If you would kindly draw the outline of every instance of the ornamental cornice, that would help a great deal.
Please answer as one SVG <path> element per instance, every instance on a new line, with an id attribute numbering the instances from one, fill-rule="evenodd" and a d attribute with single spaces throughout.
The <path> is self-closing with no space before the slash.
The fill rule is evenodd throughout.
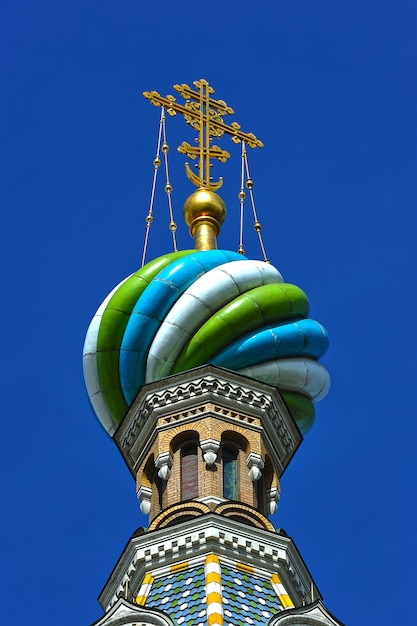
<path id="1" fill-rule="evenodd" d="M 291 459 L 302 439 L 298 429 L 289 414 L 281 397 L 275 388 L 233 372 L 212 366 L 203 366 L 147 385 L 142 388 L 115 434 L 115 440 L 133 475 L 147 450 L 156 430 L 161 430 L 182 423 L 190 422 L 203 415 L 210 414 L 232 423 L 244 424 L 246 428 L 259 430 L 259 425 L 254 422 L 260 420 L 265 434 L 277 456 L 276 461 L 281 475 Z"/>
<path id="2" fill-rule="evenodd" d="M 170 527 L 165 527 L 130 539 L 99 597 L 99 602 L 104 610 L 108 610 L 123 594 L 127 586 L 133 595 L 137 593 L 144 575 L 163 566 L 169 567 L 189 559 L 212 552 L 221 557 L 238 560 L 249 565 L 263 568 L 268 571 L 278 573 L 290 596 L 298 599 L 299 605 L 309 597 L 312 589 L 315 598 L 322 598 L 295 545 L 289 537 L 267 530 L 250 526 L 214 513 L 210 513 Z"/>

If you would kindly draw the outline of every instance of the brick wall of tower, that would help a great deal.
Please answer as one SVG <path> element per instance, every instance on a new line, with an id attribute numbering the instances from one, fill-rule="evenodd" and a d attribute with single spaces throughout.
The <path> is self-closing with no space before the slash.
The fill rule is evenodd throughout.
<path id="1" fill-rule="evenodd" d="M 235 499 L 243 504 L 256 508 L 264 515 L 268 515 L 271 488 L 279 487 L 279 476 L 276 465 L 269 454 L 269 441 L 265 439 L 262 418 L 253 414 L 253 407 L 248 406 L 248 414 L 242 404 L 237 411 L 215 403 L 203 403 L 181 411 L 175 410 L 179 404 L 173 403 L 171 409 L 156 419 L 148 453 L 137 467 L 137 491 L 143 486 L 153 491 L 150 506 L 150 522 L 162 511 L 184 501 L 195 500 L 204 500 L 212 509 L 224 499 L 223 488 L 223 475 L 222 446 L 235 449 L 237 453 L 238 492 Z M 260 482 L 252 482 L 249 472 L 248 459 L 253 463 L 265 464 Z M 185 459 L 183 470 L 181 460 L 181 450 L 193 443 L 197 452 L 193 461 Z M 207 450 L 214 452 L 216 443 L 219 447 L 216 460 L 210 468 L 202 456 Z M 168 480 L 162 480 L 157 477 L 160 467 L 162 476 L 167 474 L 167 464 L 170 471 Z M 197 467 L 197 472 L 187 472 L 187 461 Z M 199 446 L 203 442 L 203 449 Z"/>
<path id="2" fill-rule="evenodd" d="M 181 443 L 172 453 L 173 462 L 169 479 L 165 481 L 160 480 L 155 469 L 152 484 L 152 498 L 150 516 L 150 521 L 164 509 L 187 499 L 190 489 L 195 488 L 196 495 L 192 499 L 211 498 L 223 499 L 223 477 L 222 446 L 232 447 L 237 450 L 237 465 L 238 487 L 237 500 L 259 509 L 265 515 L 265 498 L 258 498 L 256 485 L 250 479 L 246 462 L 249 446 L 247 440 L 238 432 L 234 433 L 228 429 L 221 441 L 221 445 L 215 462 L 210 468 L 206 463 L 193 430 L 181 432 Z M 187 473 L 187 458 L 184 465 L 181 459 L 181 451 L 192 443 L 197 445 L 196 465 L 197 471 Z M 155 446 L 146 465 L 148 467 L 155 457 L 158 450 Z M 142 481 L 139 474 L 138 482 Z M 143 479 L 146 474 L 142 473 Z"/>

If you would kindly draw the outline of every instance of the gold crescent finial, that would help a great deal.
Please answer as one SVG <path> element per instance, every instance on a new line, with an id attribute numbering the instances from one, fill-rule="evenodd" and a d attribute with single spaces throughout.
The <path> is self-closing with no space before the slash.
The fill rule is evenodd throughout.
<path id="1" fill-rule="evenodd" d="M 197 90 L 192 89 L 187 84 L 174 85 L 174 89 L 186 100 L 184 105 L 177 103 L 172 94 L 164 98 L 157 91 L 147 92 L 143 94 L 154 106 L 164 106 L 169 115 L 181 114 L 188 125 L 198 131 L 198 146 L 192 146 L 184 141 L 178 148 L 179 152 L 193 160 L 198 158 L 198 174 L 194 173 L 186 162 L 186 173 L 188 177 L 198 188 L 217 189 L 222 185 L 222 178 L 215 182 L 210 175 L 211 159 L 216 159 L 221 162 L 226 162 L 230 155 L 227 151 L 211 144 L 213 137 L 221 137 L 225 134 L 229 135 L 234 143 L 245 141 L 246 145 L 253 148 L 263 146 L 262 142 L 252 133 L 244 133 L 236 121 L 229 125 L 223 121 L 223 115 L 235 113 L 223 100 L 216 100 L 211 97 L 215 91 L 204 78 L 193 83 Z"/>
<path id="2" fill-rule="evenodd" d="M 185 141 L 178 147 L 178 151 L 193 160 L 197 159 L 197 173 L 193 172 L 187 162 L 185 165 L 186 173 L 191 182 L 199 188 L 188 198 L 184 206 L 184 217 L 194 241 L 196 250 L 204 250 L 216 248 L 216 238 L 226 214 L 226 209 L 223 200 L 214 192 L 222 186 L 222 178 L 214 182 L 210 174 L 212 158 L 224 163 L 231 157 L 228 152 L 212 144 L 213 137 L 221 138 L 225 134 L 230 136 L 233 143 L 245 142 L 245 145 L 253 148 L 263 147 L 263 143 L 252 133 L 244 133 L 237 122 L 233 122 L 229 125 L 223 121 L 223 115 L 235 113 L 223 100 L 215 100 L 212 96 L 214 90 L 204 78 L 193 82 L 196 91 L 185 84 L 174 85 L 174 89 L 185 99 L 185 104 L 177 103 L 175 97 L 171 95 L 163 97 L 156 91 L 142 93 L 153 105 L 164 107 L 167 113 L 173 117 L 177 113 L 182 115 L 188 125 L 198 132 L 197 146 L 192 146 Z"/>

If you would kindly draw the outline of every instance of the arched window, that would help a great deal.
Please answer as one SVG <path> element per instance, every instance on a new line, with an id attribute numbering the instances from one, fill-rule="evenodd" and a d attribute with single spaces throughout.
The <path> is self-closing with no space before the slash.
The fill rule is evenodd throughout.
<path id="1" fill-rule="evenodd" d="M 238 499 L 237 478 L 237 450 L 233 448 L 222 448 L 223 474 L 223 496 L 229 499 L 236 500 Z"/>
<path id="2" fill-rule="evenodd" d="M 158 474 L 156 470 L 155 473 L 155 483 L 157 491 L 158 499 L 158 509 L 160 512 L 163 508 L 163 495 L 164 487 L 162 479 L 161 479 Z"/>
<path id="3" fill-rule="evenodd" d="M 198 463 L 197 446 L 195 443 L 191 443 L 184 446 L 181 451 L 181 499 L 186 500 L 198 497 Z"/>
<path id="4" fill-rule="evenodd" d="M 262 474 L 261 478 L 257 481 L 254 484 L 256 499 L 256 508 L 262 513 L 266 514 L 265 503 L 265 492 L 264 475 Z"/>

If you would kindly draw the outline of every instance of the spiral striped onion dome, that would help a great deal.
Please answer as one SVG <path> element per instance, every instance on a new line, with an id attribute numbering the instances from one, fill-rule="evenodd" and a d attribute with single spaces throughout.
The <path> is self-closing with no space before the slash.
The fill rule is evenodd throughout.
<path id="1" fill-rule="evenodd" d="M 268 263 L 248 259 L 238 253 L 222 250 L 188 250 L 164 255 L 150 262 L 123 281 L 110 293 L 99 308 L 89 327 L 85 341 L 83 361 L 85 381 L 93 410 L 109 434 L 113 435 L 138 391 L 143 384 L 208 363 L 230 369 L 277 387 L 302 433 L 308 432 L 314 420 L 314 401 L 320 400 L 327 394 L 330 382 L 328 372 L 318 361 L 328 348 L 327 332 L 322 325 L 309 318 L 309 302 L 303 291 L 294 285 L 285 283 L 279 271 Z"/>

